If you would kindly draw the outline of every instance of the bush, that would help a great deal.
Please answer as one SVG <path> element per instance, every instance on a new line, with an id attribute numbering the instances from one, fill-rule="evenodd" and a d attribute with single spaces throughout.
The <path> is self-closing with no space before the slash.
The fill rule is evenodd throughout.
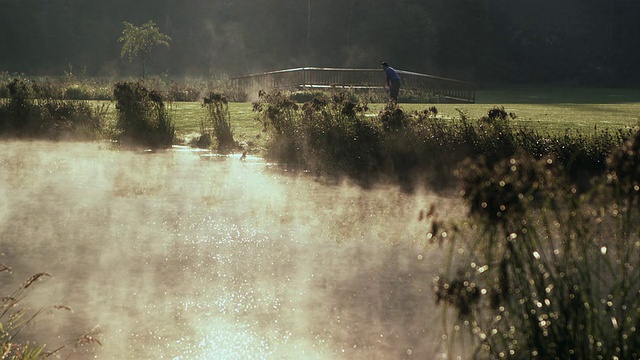
<path id="1" fill-rule="evenodd" d="M 354 102 L 348 94 L 338 93 L 330 97 L 326 96 L 319 96 L 304 104 L 301 109 L 302 113 L 300 136 L 302 141 L 301 148 L 305 163 L 317 172 L 334 175 L 344 174 L 357 180 L 367 180 L 381 165 L 382 156 L 379 152 L 381 148 L 379 128 L 364 115 L 368 109 L 366 104 Z"/>
<path id="2" fill-rule="evenodd" d="M 21 80 L 15 79 L 6 86 L 10 98 L 0 102 L 0 133 L 6 136 L 46 138 L 53 139 L 68 138 L 84 140 L 96 139 L 99 135 L 106 117 L 106 110 L 94 109 L 86 102 L 80 101 L 66 101 L 47 98 L 42 98 L 42 87 L 34 88 Z"/>
<path id="3" fill-rule="evenodd" d="M 269 141 L 266 147 L 266 157 L 287 163 L 299 165 L 304 164 L 304 158 L 300 151 L 303 148 L 302 139 L 299 135 L 300 131 L 301 118 L 300 107 L 281 92 L 269 93 L 260 90 L 259 95 L 259 100 L 253 103 L 253 111 L 260 113 L 261 115 L 258 119 L 261 123 L 263 127 L 263 132 L 270 136 Z"/>
<path id="4" fill-rule="evenodd" d="M 215 138 L 217 142 L 217 150 L 222 153 L 227 153 L 238 147 L 234 139 L 228 107 L 228 103 L 225 96 L 217 93 L 211 92 L 203 100 L 202 106 L 207 109 L 207 122 L 201 124 L 202 132 L 204 134 L 209 134 L 209 138 Z M 211 133 L 208 132 L 205 124 L 211 125 Z"/>
<path id="5" fill-rule="evenodd" d="M 509 122 L 517 116 L 497 107 L 489 109 L 486 116 L 474 121 L 461 114 L 460 120 L 444 120 L 437 117 L 437 109 L 433 107 L 420 112 L 406 112 L 398 105 L 391 103 L 381 110 L 376 119 L 366 115 L 366 104 L 354 102 L 349 95 L 339 93 L 332 96 L 320 95 L 300 106 L 284 93 L 259 93 L 260 99 L 254 103 L 254 110 L 261 113 L 260 120 L 270 137 L 266 155 L 277 160 L 304 167 L 315 172 L 340 176 L 344 175 L 357 179 L 380 177 L 395 179 L 410 191 L 418 180 L 426 180 L 432 186 L 436 185 L 450 186 L 455 183 L 453 171 L 457 164 L 466 159 L 482 157 L 489 167 L 513 156 L 519 151 L 523 151 L 536 159 L 551 156 L 583 190 L 588 188 L 591 177 L 603 172 L 605 159 L 615 146 L 624 142 L 630 135 L 629 131 L 621 130 L 615 133 L 600 131 L 588 136 L 580 134 L 568 135 L 542 134 L 524 127 L 515 127 Z"/>
<path id="6" fill-rule="evenodd" d="M 175 134 L 175 129 L 169 112 L 166 107 L 162 97 L 157 91 L 147 89 L 139 82 L 120 82 L 114 85 L 113 94 L 118 112 L 118 118 L 115 135 L 120 144 L 127 145 L 139 145 L 154 148 L 166 148 L 172 145 Z"/>
<path id="7" fill-rule="evenodd" d="M 254 110 L 262 114 L 261 120 L 265 131 L 269 134 L 270 140 L 267 146 L 267 156 L 275 159 L 307 168 L 315 173 L 338 177 L 344 175 L 366 182 L 371 181 L 370 177 L 382 167 L 381 136 L 379 127 L 365 116 L 368 109 L 366 104 L 354 102 L 348 94 L 337 93 L 332 96 L 322 95 L 316 97 L 300 106 L 286 95 L 279 92 L 271 94 L 260 92 L 260 101 L 254 103 Z"/>

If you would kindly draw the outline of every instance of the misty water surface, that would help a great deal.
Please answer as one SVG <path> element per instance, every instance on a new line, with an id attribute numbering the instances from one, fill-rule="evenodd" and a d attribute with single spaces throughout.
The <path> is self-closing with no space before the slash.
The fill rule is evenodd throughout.
<path id="1" fill-rule="evenodd" d="M 430 286 L 444 256 L 442 249 L 426 244 L 426 223 L 418 221 L 418 213 L 434 204 L 442 217 L 462 212 L 448 200 L 424 193 L 409 195 L 392 188 L 365 190 L 349 185 L 325 185 L 306 174 L 293 173 L 258 159 L 240 160 L 237 156 L 223 157 L 182 149 L 154 153 L 107 150 L 104 145 L 36 142 L 0 142 L 0 235 L 3 255 L 0 261 L 14 268 L 12 274 L 3 273 L 2 296 L 11 292 L 18 284 L 37 272 L 49 272 L 54 276 L 34 285 L 25 302 L 33 309 L 63 303 L 74 311 L 44 310 L 29 329 L 46 342 L 49 350 L 89 332 L 103 343 L 92 351 L 83 346 L 72 358 L 127 359 L 363 359 L 442 358 L 441 308 L 435 308 Z"/>

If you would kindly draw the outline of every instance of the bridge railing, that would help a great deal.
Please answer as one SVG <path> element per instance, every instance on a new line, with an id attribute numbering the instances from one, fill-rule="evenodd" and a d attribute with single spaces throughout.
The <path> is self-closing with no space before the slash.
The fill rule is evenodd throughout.
<path id="1" fill-rule="evenodd" d="M 323 88 L 379 89 L 385 88 L 385 81 L 384 74 L 381 69 L 358 69 L 305 67 L 267 72 L 232 78 L 231 83 L 235 89 L 246 92 L 262 90 L 266 91 L 275 89 L 284 90 Z M 406 71 L 398 70 L 403 84 L 402 88 L 429 92 L 435 95 L 444 102 L 458 102 L 475 103 L 475 84 L 467 82 Z"/>

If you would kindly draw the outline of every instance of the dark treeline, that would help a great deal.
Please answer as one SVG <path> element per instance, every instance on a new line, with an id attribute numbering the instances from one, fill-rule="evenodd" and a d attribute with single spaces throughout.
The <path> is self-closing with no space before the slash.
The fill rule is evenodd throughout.
<path id="1" fill-rule="evenodd" d="M 588 85 L 635 85 L 639 80 L 640 38 L 640 2 L 635 0 L 303 0 L 107 0 L 1 0 L 0 12 L 0 72 L 34 75 L 61 75 L 68 72 L 90 76 L 134 76 L 139 74 L 138 65 L 120 57 L 121 44 L 116 41 L 122 33 L 124 20 L 139 26 L 152 19 L 172 39 L 171 48 L 155 48 L 147 68 L 151 74 L 165 74 L 172 78 L 233 76 L 262 71 L 304 66 L 356 67 L 375 68 L 384 60 L 401 69 L 486 83 L 526 83 L 537 82 Z"/>

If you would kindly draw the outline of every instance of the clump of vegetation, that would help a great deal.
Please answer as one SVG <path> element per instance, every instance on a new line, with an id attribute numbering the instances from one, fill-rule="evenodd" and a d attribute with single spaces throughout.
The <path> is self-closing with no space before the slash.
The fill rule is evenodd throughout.
<path id="1" fill-rule="evenodd" d="M 288 96 L 290 100 L 300 103 L 304 103 L 312 100 L 316 97 L 321 97 L 325 95 L 325 91 L 318 91 L 306 90 L 304 91 L 295 91 L 291 92 Z"/>
<path id="2" fill-rule="evenodd" d="M 207 112 L 206 121 L 201 123 L 201 132 L 203 135 L 202 139 L 216 139 L 218 153 L 227 153 L 238 147 L 234 139 L 227 99 L 224 95 L 214 92 L 210 92 L 203 100 L 202 106 L 206 108 Z"/>
<path id="3" fill-rule="evenodd" d="M 356 102 L 346 93 L 337 93 L 331 96 L 320 96 L 302 105 L 299 134 L 301 142 L 300 147 L 305 163 L 317 172 L 327 174 L 345 174 L 350 177 L 360 180 L 366 180 L 376 172 L 382 158 L 379 152 L 381 148 L 381 137 L 376 125 L 365 116 L 368 109 L 366 104 Z"/>
<path id="4" fill-rule="evenodd" d="M 114 136 L 119 143 L 125 145 L 139 145 L 154 148 L 166 148 L 172 145 L 175 135 L 175 130 L 170 112 L 165 105 L 162 95 L 156 91 L 147 89 L 141 82 L 120 82 L 114 85 L 113 92 L 118 114 L 116 129 Z"/>
<path id="5" fill-rule="evenodd" d="M 263 127 L 263 132 L 270 136 L 266 151 L 266 157 L 292 164 L 303 164 L 304 160 L 300 151 L 302 149 L 301 138 L 297 135 L 300 134 L 301 115 L 299 105 L 284 94 L 280 92 L 270 93 L 259 91 L 259 100 L 253 103 L 253 111 L 260 113 L 259 120 Z"/>
<path id="6" fill-rule="evenodd" d="M 188 102 L 197 101 L 203 92 L 203 88 L 195 84 L 187 84 L 171 81 L 167 87 L 166 95 L 169 100 L 176 102 Z"/>
<path id="7" fill-rule="evenodd" d="M 70 307 L 63 305 L 55 305 L 34 311 L 21 306 L 28 292 L 33 285 L 42 279 L 52 276 L 48 273 L 42 272 L 32 276 L 22 283 L 10 294 L 0 299 L 0 358 L 5 359 L 36 360 L 48 358 L 52 356 L 62 356 L 66 348 L 76 353 L 82 345 L 102 345 L 101 341 L 93 335 L 91 331 L 83 335 L 73 344 L 64 344 L 51 351 L 45 351 L 46 345 L 42 345 L 24 338 L 22 333 L 27 327 L 32 326 L 37 317 L 45 310 L 66 311 L 71 311 Z M 0 263 L 0 272 L 6 273 L 11 272 L 11 268 Z"/>
<path id="8" fill-rule="evenodd" d="M 429 238 L 442 244 L 444 239 L 455 240 L 447 243 L 453 253 L 466 254 L 455 258 L 451 255 L 451 268 L 436 279 L 434 289 L 437 302 L 457 309 L 459 326 L 468 328 L 478 341 L 478 354 L 484 358 L 587 358 L 591 359 L 608 358 L 628 359 L 640 357 L 640 338 L 637 333 L 640 322 L 640 298 L 640 233 L 637 226 L 640 216 L 638 179 L 640 159 L 640 131 L 623 146 L 614 150 L 607 160 L 606 172 L 595 179 L 591 190 L 579 193 L 553 156 L 536 159 L 523 151 L 491 165 L 482 161 L 468 161 L 459 171 L 463 186 L 463 194 L 469 205 L 469 220 L 453 225 L 450 232 L 441 226 L 430 229 Z"/>
<path id="9" fill-rule="evenodd" d="M 25 138 L 45 138 L 54 139 L 69 138 L 79 140 L 92 140 L 98 138 L 106 117 L 107 107 L 103 106 L 94 108 L 84 101 L 72 101 L 58 100 L 47 97 L 48 92 L 47 87 L 37 83 L 29 84 L 23 80 L 15 79 L 6 86 L 8 98 L 0 101 L 0 133 L 6 136 Z"/>
<path id="10" fill-rule="evenodd" d="M 510 121 L 517 116 L 495 106 L 480 119 L 472 120 L 462 114 L 459 120 L 445 120 L 437 116 L 437 108 L 433 107 L 420 112 L 406 112 L 398 105 L 391 103 L 381 110 L 377 117 L 366 116 L 366 104 L 353 102 L 348 95 L 318 96 L 303 105 L 298 104 L 282 93 L 260 93 L 259 101 L 254 104 L 254 110 L 261 113 L 261 120 L 270 140 L 267 146 L 267 155 L 277 160 L 304 167 L 315 172 L 361 179 L 374 176 L 394 179 L 411 191 L 417 181 L 425 180 L 432 186 L 440 184 L 450 187 L 454 182 L 453 171 L 458 163 L 468 158 L 483 157 L 487 164 L 493 165 L 522 151 L 537 159 L 550 155 L 564 167 L 564 171 L 584 189 L 589 187 L 589 178 L 604 171 L 605 159 L 614 147 L 622 143 L 630 136 L 630 130 L 615 132 L 601 131 L 590 135 L 574 134 L 545 134 L 523 127 L 515 127 Z"/>
<path id="11" fill-rule="evenodd" d="M 331 176 L 347 175 L 356 179 L 362 180 L 377 172 L 382 160 L 379 130 L 373 121 L 366 117 L 367 108 L 366 104 L 353 102 L 348 95 L 339 93 L 329 96 L 318 96 L 300 106 L 285 94 L 279 92 L 271 94 L 260 92 L 260 101 L 254 103 L 254 110 L 261 113 L 261 119 L 264 129 L 271 137 L 267 148 L 267 156 L 288 163 L 304 167 L 317 173 Z"/>

